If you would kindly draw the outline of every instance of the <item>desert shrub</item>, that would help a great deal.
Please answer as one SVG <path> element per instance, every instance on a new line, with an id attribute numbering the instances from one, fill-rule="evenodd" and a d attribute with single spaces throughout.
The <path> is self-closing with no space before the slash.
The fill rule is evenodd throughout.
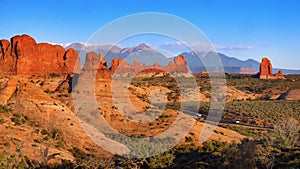
<path id="1" fill-rule="evenodd" d="M 251 169 L 256 168 L 256 161 L 255 157 L 256 147 L 256 143 L 252 141 L 245 139 L 247 140 L 243 140 L 242 144 L 235 146 L 229 148 L 224 154 L 225 161 L 223 165 L 224 165 L 224 167 L 232 168 L 236 168 Z"/>
<path id="2" fill-rule="evenodd" d="M 48 94 L 52 94 L 53 93 L 50 89 L 46 89 L 44 92 Z"/>
<path id="3" fill-rule="evenodd" d="M 6 150 L 2 152 L 0 152 L 0 169 L 20 169 L 35 168 L 32 164 L 28 157 L 26 156 L 22 156 L 24 155 L 17 150 L 16 154 L 14 154 Z"/>
<path id="4" fill-rule="evenodd" d="M 11 109 L 10 109 L 5 106 L 0 105 L 0 113 L 6 113 L 11 111 Z"/>
<path id="5" fill-rule="evenodd" d="M 6 123 L 5 122 L 5 121 L 2 117 L 0 120 L 0 124 Z"/>
<path id="6" fill-rule="evenodd" d="M 149 162 L 147 167 L 152 169 L 161 168 L 165 168 L 170 167 L 171 163 L 172 164 L 175 157 L 173 153 L 171 152 L 166 152 L 160 155 L 156 155 L 152 157 L 149 158 Z"/>
<path id="7" fill-rule="evenodd" d="M 250 130 L 244 127 L 242 127 L 230 125 L 226 127 L 230 128 L 229 129 L 236 131 L 241 134 L 245 136 L 252 137 L 253 137 L 253 134 L 249 131 Z"/>
<path id="8" fill-rule="evenodd" d="M 13 114 L 13 118 L 12 116 L 11 121 L 15 123 L 15 125 L 21 125 L 25 123 L 29 120 L 27 116 L 23 116 L 19 114 Z"/>
<path id="9" fill-rule="evenodd" d="M 43 86 L 45 82 L 43 81 L 38 84 L 41 86 Z"/>
<path id="10" fill-rule="evenodd" d="M 12 169 L 17 167 L 18 163 L 17 159 L 13 154 L 12 156 L 9 152 L 5 151 L 1 153 L 0 154 L 0 169 Z"/>
<path id="11" fill-rule="evenodd" d="M 58 141 L 57 142 L 55 145 L 56 148 L 60 149 L 64 148 L 64 143 L 60 140 Z"/>
<path id="12" fill-rule="evenodd" d="M 185 142 L 192 142 L 193 141 L 192 137 L 188 136 L 185 137 Z"/>
<path id="13" fill-rule="evenodd" d="M 52 73 L 49 75 L 53 78 L 54 77 L 60 77 L 60 74 L 56 73 L 52 72 L 54 73 Z"/>
<path id="14" fill-rule="evenodd" d="M 54 129 L 50 132 L 52 133 L 49 133 L 52 138 L 56 140 L 63 140 L 63 136 L 61 130 L 57 129 Z"/>
<path id="15" fill-rule="evenodd" d="M 39 143 L 43 142 L 39 139 L 34 139 L 34 142 Z"/>
<path id="16" fill-rule="evenodd" d="M 75 165 L 74 163 L 75 168 L 92 169 L 97 168 L 101 168 L 106 169 L 115 168 L 115 163 L 113 159 L 109 158 L 99 158 L 92 154 L 87 154 L 77 148 L 74 148 L 70 150 L 75 158 Z"/>
<path id="17" fill-rule="evenodd" d="M 262 80 L 257 78 L 255 78 L 250 75 L 228 75 L 230 76 L 226 76 L 227 85 L 236 87 L 238 89 L 247 92 L 264 94 L 268 94 L 272 95 L 276 94 L 280 94 L 286 91 L 286 89 L 299 89 L 300 83 L 299 78 L 300 80 L 300 75 L 288 75 L 284 76 L 288 79 L 285 80 L 279 79 Z"/>
<path id="18" fill-rule="evenodd" d="M 226 103 L 224 111 L 224 114 L 230 115 L 234 117 L 235 118 L 241 117 L 245 118 L 249 117 L 250 118 L 254 118 L 256 121 L 262 119 L 266 124 L 271 123 L 277 125 L 275 124 L 281 123 L 282 119 L 286 119 L 289 117 L 293 116 L 296 120 L 300 120 L 300 101 L 286 101 L 282 100 L 270 101 L 260 100 L 257 100 L 253 101 L 238 101 Z M 200 105 L 200 110 L 202 106 L 202 102 Z"/>
<path id="19" fill-rule="evenodd" d="M 48 135 L 50 133 L 45 129 L 44 128 L 41 132 L 42 135 Z"/>

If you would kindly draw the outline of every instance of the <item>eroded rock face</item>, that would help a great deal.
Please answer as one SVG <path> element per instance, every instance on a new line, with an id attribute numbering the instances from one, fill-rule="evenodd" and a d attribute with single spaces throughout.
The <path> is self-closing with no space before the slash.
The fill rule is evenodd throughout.
<path id="1" fill-rule="evenodd" d="M 14 58 L 10 55 L 11 47 L 10 42 L 7 40 L 0 40 L 0 73 L 1 75 L 1 72 L 5 72 L 9 75 L 10 74 L 15 74 L 16 72 L 15 65 L 16 67 L 16 58 Z"/>
<path id="2" fill-rule="evenodd" d="M 271 61 L 267 58 L 263 58 L 261 63 L 260 65 L 260 69 L 259 78 L 262 79 L 285 79 L 283 75 L 281 69 L 277 74 L 273 74 L 272 66 Z"/>
<path id="3" fill-rule="evenodd" d="M 1 40 L 0 43 L 1 48 L 0 55 L 0 74 L 21 75 L 27 76 L 36 75 L 47 75 L 52 73 L 65 74 L 69 74 L 74 72 L 74 70 L 80 70 L 80 65 L 75 63 L 79 62 L 79 56 L 77 52 L 73 49 L 68 49 L 67 51 L 62 47 L 58 45 L 53 45 L 46 43 L 41 43 L 37 44 L 35 40 L 31 37 L 27 35 L 18 35 L 11 38 L 10 42 L 6 40 Z"/>

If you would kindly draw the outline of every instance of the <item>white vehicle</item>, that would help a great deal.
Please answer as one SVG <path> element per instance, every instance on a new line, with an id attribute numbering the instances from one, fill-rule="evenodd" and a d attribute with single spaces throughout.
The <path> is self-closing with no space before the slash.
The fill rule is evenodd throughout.
<path id="1" fill-rule="evenodd" d="M 233 120 L 233 123 L 238 124 L 241 122 L 238 120 Z"/>
<path id="2" fill-rule="evenodd" d="M 198 117 L 202 117 L 202 114 L 198 113 L 195 115 Z"/>

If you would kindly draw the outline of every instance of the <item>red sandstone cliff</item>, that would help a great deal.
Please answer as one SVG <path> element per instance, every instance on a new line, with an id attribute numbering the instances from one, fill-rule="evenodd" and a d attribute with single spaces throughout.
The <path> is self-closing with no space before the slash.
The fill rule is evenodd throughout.
<path id="1" fill-rule="evenodd" d="M 64 73 L 69 74 L 74 72 L 75 70 L 77 74 L 80 70 L 80 65 L 76 64 L 79 59 L 79 55 L 74 49 L 70 49 L 66 50 L 62 47 L 58 45 L 53 45 L 46 43 L 41 43 L 37 44 L 35 40 L 31 36 L 25 35 L 18 35 L 11 38 L 10 42 L 7 40 L 0 40 L 0 74 L 11 75 L 22 75 L 26 76 L 37 75 L 45 75 L 53 73 L 64 74 Z"/>

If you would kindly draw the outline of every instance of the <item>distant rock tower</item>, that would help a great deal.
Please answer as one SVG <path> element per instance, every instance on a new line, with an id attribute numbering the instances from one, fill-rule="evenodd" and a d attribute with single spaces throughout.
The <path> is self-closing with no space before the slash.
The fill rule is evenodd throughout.
<path id="1" fill-rule="evenodd" d="M 273 74 L 272 66 L 271 61 L 267 58 L 263 58 L 261 63 L 260 66 L 259 78 L 262 79 L 285 79 L 285 77 L 283 75 L 281 70 L 279 70 L 279 72 L 275 74 Z"/>

